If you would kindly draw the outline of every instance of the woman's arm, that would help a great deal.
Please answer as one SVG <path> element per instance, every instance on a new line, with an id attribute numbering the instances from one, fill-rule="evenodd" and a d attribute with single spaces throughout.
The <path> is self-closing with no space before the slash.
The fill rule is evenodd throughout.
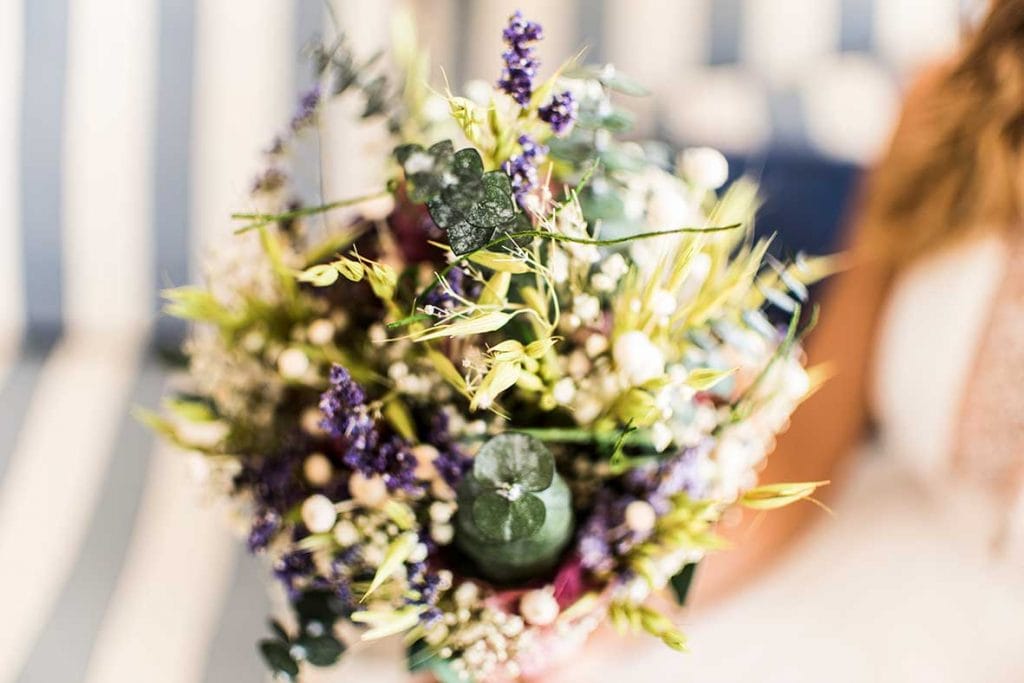
<path id="1" fill-rule="evenodd" d="M 876 323 L 888 281 L 886 270 L 879 262 L 850 256 L 858 261 L 832 279 L 825 293 L 819 327 L 810 335 L 808 349 L 809 365 L 825 364 L 830 377 L 820 389 L 800 406 L 794 415 L 790 429 L 780 437 L 776 451 L 769 456 L 760 480 L 765 483 L 843 479 L 834 472 L 861 437 L 868 420 L 868 382 Z M 720 531 L 737 543 L 734 549 L 710 556 L 702 563 L 695 577 L 693 601 L 699 607 L 729 592 L 784 552 L 784 547 L 808 522 L 821 515 L 821 510 L 806 502 L 767 512 L 743 511 L 739 525 Z M 827 500 L 830 491 L 822 489 L 822 497 Z"/>

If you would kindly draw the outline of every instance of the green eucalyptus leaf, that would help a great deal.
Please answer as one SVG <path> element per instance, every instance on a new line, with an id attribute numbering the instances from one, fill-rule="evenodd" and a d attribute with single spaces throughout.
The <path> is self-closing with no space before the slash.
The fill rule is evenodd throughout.
<path id="1" fill-rule="evenodd" d="M 441 657 L 428 646 L 424 641 L 420 640 L 410 646 L 407 650 L 407 666 L 410 673 L 418 673 L 423 672 L 431 674 L 439 683 L 472 683 L 472 679 L 463 678 L 452 668 L 450 660 Z"/>
<path id="2" fill-rule="evenodd" d="M 293 680 L 299 673 L 299 665 L 290 653 L 290 647 L 287 643 L 277 640 L 267 639 L 259 642 L 258 647 L 263 658 L 269 667 L 277 674 L 285 676 Z"/>
<path id="3" fill-rule="evenodd" d="M 270 627 L 282 642 L 289 642 L 290 638 L 287 632 L 281 623 L 275 619 L 271 619 L 269 622 Z"/>
<path id="4" fill-rule="evenodd" d="M 481 177 L 462 180 L 457 183 L 447 185 L 442 192 L 441 197 L 444 202 L 460 213 L 465 214 L 471 211 L 475 205 L 483 200 L 485 195 L 485 189 Z"/>
<path id="5" fill-rule="evenodd" d="M 543 491 L 551 485 L 555 473 L 554 458 L 541 440 L 528 435 L 514 432 L 499 435 L 491 439 L 483 445 L 474 460 L 474 476 L 482 485 L 496 487 L 506 487 L 516 485 L 526 492 Z"/>
<path id="6" fill-rule="evenodd" d="M 479 179 L 483 174 L 484 169 L 482 159 L 479 153 L 475 148 L 467 147 L 460 150 L 454 153 L 451 166 L 451 171 L 460 183 L 468 182 Z"/>
<path id="7" fill-rule="evenodd" d="M 503 171 L 493 171 L 484 175 L 482 179 L 482 196 L 469 208 L 466 216 L 468 221 L 474 225 L 491 228 L 506 224 L 515 218 L 515 207 L 512 200 L 512 190 L 509 178 Z"/>
<path id="8" fill-rule="evenodd" d="M 486 246 L 492 241 L 494 234 L 494 229 L 480 227 L 470 224 L 467 220 L 462 220 L 447 229 L 448 240 L 453 252 L 459 256 L 476 251 Z"/>
<path id="9" fill-rule="evenodd" d="M 304 649 L 306 661 L 315 666 L 322 667 L 330 666 L 336 663 L 345 650 L 344 645 L 331 635 L 326 634 L 318 636 L 303 636 L 296 643 Z"/>
<path id="10" fill-rule="evenodd" d="M 295 601 L 293 606 L 298 617 L 303 626 L 311 622 L 318 622 L 328 629 L 344 614 L 345 608 L 344 604 L 332 591 L 320 590 L 310 590 L 305 592 Z"/>
<path id="11" fill-rule="evenodd" d="M 476 526 L 483 535 L 494 541 L 509 542 L 530 537 L 543 526 L 546 516 L 545 504 L 537 497 L 529 493 L 520 494 L 517 498 L 511 499 L 499 492 L 489 491 L 480 495 L 473 503 L 473 519 Z"/>
<path id="12" fill-rule="evenodd" d="M 697 563 L 693 562 L 684 566 L 682 570 L 670 579 L 670 585 L 677 603 L 680 606 L 684 606 L 693 580 Z"/>
<path id="13" fill-rule="evenodd" d="M 461 222 L 465 222 L 464 215 L 446 203 L 438 197 L 428 201 L 427 205 L 431 218 L 437 226 L 445 230 L 448 230 Z"/>

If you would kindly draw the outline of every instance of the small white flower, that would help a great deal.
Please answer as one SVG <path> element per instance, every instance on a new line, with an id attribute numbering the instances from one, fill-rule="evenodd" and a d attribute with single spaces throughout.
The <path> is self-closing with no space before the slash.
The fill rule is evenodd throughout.
<path id="1" fill-rule="evenodd" d="M 439 454 L 437 448 L 429 444 L 419 444 L 411 448 L 412 455 L 416 458 L 417 464 L 415 472 L 415 476 L 419 479 L 427 481 L 432 479 L 438 474 L 433 463 Z"/>
<path id="2" fill-rule="evenodd" d="M 571 378 L 566 377 L 558 381 L 552 389 L 552 395 L 556 402 L 563 405 L 569 404 L 575 396 L 576 388 L 574 383 Z"/>
<path id="3" fill-rule="evenodd" d="M 278 356 L 277 363 L 278 369 L 282 376 L 292 379 L 300 378 L 305 375 L 311 365 L 308 356 L 300 349 L 292 347 L 285 350 Z"/>
<path id="4" fill-rule="evenodd" d="M 671 444 L 673 440 L 673 435 L 671 430 L 664 422 L 658 422 L 651 426 L 651 438 L 656 451 L 660 453 L 666 450 Z"/>
<path id="5" fill-rule="evenodd" d="M 306 458 L 303 464 L 303 472 L 306 479 L 309 483 L 315 486 L 324 486 L 329 482 L 333 472 L 333 468 L 328 458 L 321 453 L 313 453 Z"/>
<path id="6" fill-rule="evenodd" d="M 520 601 L 519 610 L 523 618 L 526 622 L 536 626 L 546 626 L 552 624 L 557 618 L 560 612 L 560 608 L 553 594 L 553 590 L 549 588 L 531 590 L 523 595 Z"/>
<path id="7" fill-rule="evenodd" d="M 307 332 L 307 337 L 310 343 L 320 346 L 330 343 L 333 339 L 335 332 L 335 326 L 330 320 L 324 319 L 318 319 L 309 325 Z"/>
<path id="8" fill-rule="evenodd" d="M 330 499 L 321 494 L 315 494 L 304 501 L 301 507 L 301 515 L 304 525 L 313 533 L 324 533 L 330 531 L 333 527 L 337 517 L 337 513 L 334 505 Z"/>
<path id="9" fill-rule="evenodd" d="M 583 322 L 587 323 L 595 321 L 601 313 L 600 302 L 595 296 L 587 294 L 582 294 L 575 297 L 573 303 L 573 311 Z"/>
<path id="10" fill-rule="evenodd" d="M 601 272 L 608 276 L 616 281 L 625 275 L 628 271 L 629 267 L 624 257 L 619 253 L 615 253 L 604 260 L 600 268 Z"/>
<path id="11" fill-rule="evenodd" d="M 417 543 L 414 547 L 408 558 L 408 562 L 416 563 L 425 561 L 428 555 L 428 547 L 423 543 Z"/>
<path id="12" fill-rule="evenodd" d="M 654 529 L 657 519 L 657 515 L 655 510 L 651 504 L 642 500 L 637 500 L 628 504 L 625 511 L 625 522 L 627 527 L 636 533 L 645 534 Z"/>
<path id="13" fill-rule="evenodd" d="M 584 349 L 587 355 L 592 358 L 604 353 L 608 348 L 608 338 L 602 334 L 595 333 L 588 336 L 584 344 Z"/>
<path id="14" fill-rule="evenodd" d="M 387 491 L 386 484 L 380 476 L 375 475 L 367 477 L 358 472 L 354 472 L 349 479 L 349 490 L 353 499 L 365 507 L 377 507 L 387 500 Z"/>
<path id="15" fill-rule="evenodd" d="M 631 331 L 621 335 L 615 342 L 613 349 L 613 356 L 616 365 L 628 381 L 634 385 L 638 385 L 663 375 L 665 367 L 664 357 L 660 349 L 641 331 Z"/>
<path id="16" fill-rule="evenodd" d="M 320 425 L 323 419 L 323 415 L 317 407 L 309 407 L 303 411 L 300 417 L 300 423 L 302 428 L 307 434 L 314 435 L 320 435 L 324 433 Z"/>
<path id="17" fill-rule="evenodd" d="M 461 608 L 471 607 L 478 601 L 480 594 L 479 585 L 471 581 L 465 581 L 454 591 L 454 599 L 457 606 Z"/>
<path id="18" fill-rule="evenodd" d="M 429 506 L 429 515 L 432 522 L 439 524 L 443 524 L 449 522 L 455 510 L 455 505 L 449 502 L 435 501 Z"/>
<path id="19" fill-rule="evenodd" d="M 433 524 L 430 533 L 432 539 L 440 545 L 447 545 L 452 542 L 454 535 L 454 527 L 450 524 Z"/>
<path id="20" fill-rule="evenodd" d="M 728 178 L 728 163 L 725 157 L 717 150 L 709 147 L 698 147 L 685 150 L 681 154 L 679 165 L 683 175 L 691 182 L 702 189 L 714 190 L 724 185 Z"/>
<path id="21" fill-rule="evenodd" d="M 660 318 L 667 318 L 677 311 L 678 303 L 674 295 L 666 290 L 659 288 L 654 292 L 651 302 L 651 308 L 653 313 Z"/>
<path id="22" fill-rule="evenodd" d="M 337 543 L 343 547 L 348 547 L 356 544 L 360 539 L 360 535 L 354 524 L 345 518 L 338 522 L 334 528 L 334 537 Z"/>

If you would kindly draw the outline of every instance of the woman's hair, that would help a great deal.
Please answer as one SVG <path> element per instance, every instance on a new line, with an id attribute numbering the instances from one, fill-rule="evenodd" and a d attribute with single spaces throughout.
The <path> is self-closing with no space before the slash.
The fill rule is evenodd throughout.
<path id="1" fill-rule="evenodd" d="M 1020 229 L 1024 218 L 1024 0 L 993 0 L 986 16 L 954 59 L 926 75 L 912 90 L 889 151 L 867 182 L 863 217 L 868 234 L 867 246 L 879 250 L 886 260 L 900 264 L 937 245 L 985 229 Z"/>

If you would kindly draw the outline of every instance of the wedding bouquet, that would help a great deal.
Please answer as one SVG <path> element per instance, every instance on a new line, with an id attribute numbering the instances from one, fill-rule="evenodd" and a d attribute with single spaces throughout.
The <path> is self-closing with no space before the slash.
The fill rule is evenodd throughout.
<path id="1" fill-rule="evenodd" d="M 681 651 L 686 641 L 669 616 L 648 605 L 651 594 L 672 587 L 681 600 L 696 562 L 724 545 L 714 527 L 732 505 L 768 510 L 809 496 L 819 483 L 756 485 L 759 467 L 794 408 L 812 387 L 797 342 L 810 322 L 806 284 L 824 274 L 823 262 L 799 256 L 789 264 L 775 260 L 751 230 L 757 190 L 744 180 L 719 193 L 728 176 L 725 159 L 712 149 L 685 150 L 674 164 L 662 146 L 620 141 L 632 118 L 617 103 L 644 91 L 610 67 L 586 68 L 569 63 L 544 82 L 536 79 L 541 26 L 515 13 L 503 31 L 505 68 L 495 88 L 473 86 L 469 97 L 437 94 L 425 85 L 426 65 L 407 37 L 398 40 L 392 60 L 397 77 L 356 59 L 343 39 L 316 49 L 318 85 L 304 96 L 288 130 L 273 143 L 251 193 L 255 211 L 237 215 L 239 235 L 207 265 L 207 285 L 169 290 L 169 313 L 195 322 L 186 347 L 190 380 L 148 421 L 166 437 L 203 458 L 210 486 L 231 501 L 244 523 L 251 552 L 266 557 L 294 609 L 258 647 L 270 667 L 286 680 L 297 677 L 304 666 L 333 666 L 353 640 L 403 635 L 411 671 L 427 670 L 440 680 L 505 681 L 538 672 L 568 654 L 606 619 L 621 630 L 640 629 Z M 308 205 L 297 200 L 295 148 L 321 124 L 327 102 L 342 95 L 364 101 L 363 119 L 381 120 L 392 142 L 377 162 L 387 175 L 386 190 L 355 198 Z"/>

